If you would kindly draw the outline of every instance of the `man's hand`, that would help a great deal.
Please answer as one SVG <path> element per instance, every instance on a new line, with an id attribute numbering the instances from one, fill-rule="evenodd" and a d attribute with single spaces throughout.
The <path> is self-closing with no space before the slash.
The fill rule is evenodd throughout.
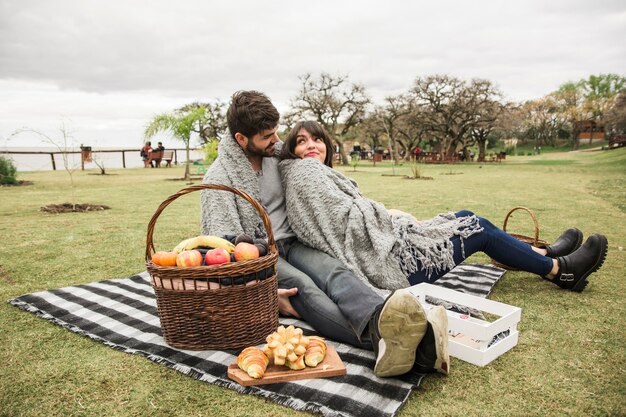
<path id="1" fill-rule="evenodd" d="M 289 298 L 290 297 L 297 294 L 298 290 L 297 288 L 291 288 L 289 289 L 278 289 L 277 294 L 278 292 L 278 302 L 279 312 L 284 316 L 292 316 L 300 318 L 299 314 L 295 310 L 291 304 Z"/>

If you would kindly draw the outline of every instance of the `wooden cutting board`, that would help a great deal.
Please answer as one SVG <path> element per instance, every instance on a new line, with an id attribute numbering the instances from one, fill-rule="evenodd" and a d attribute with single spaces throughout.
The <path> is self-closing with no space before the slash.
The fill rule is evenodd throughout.
<path id="1" fill-rule="evenodd" d="M 245 372 L 238 367 L 236 361 L 228 367 L 228 377 L 233 380 L 244 386 L 271 384 L 275 383 L 314 378 L 321 378 L 344 375 L 347 373 L 345 365 L 341 360 L 333 346 L 328 345 L 326 355 L 323 361 L 314 368 L 308 367 L 302 370 L 291 370 L 285 366 L 280 366 L 272 364 L 268 366 L 263 378 L 259 379 L 252 378 Z"/>

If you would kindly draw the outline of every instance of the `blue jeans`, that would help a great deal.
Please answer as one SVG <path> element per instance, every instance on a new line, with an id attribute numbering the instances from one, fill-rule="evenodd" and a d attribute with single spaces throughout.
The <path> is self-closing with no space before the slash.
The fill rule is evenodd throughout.
<path id="1" fill-rule="evenodd" d="M 500 263 L 525 271 L 534 273 L 541 276 L 547 275 L 553 267 L 552 259 L 537 253 L 532 250 L 530 245 L 518 240 L 492 224 L 489 220 L 478 217 L 480 226 L 485 229 L 481 232 L 473 235 L 463 240 L 464 248 L 464 255 L 461 246 L 461 237 L 455 236 L 451 239 L 454 251 L 453 256 L 455 265 L 462 263 L 466 258 L 477 252 L 483 252 Z M 412 286 L 422 282 L 434 282 L 449 270 L 433 271 L 429 279 L 425 271 L 419 270 L 407 277 Z M 455 213 L 457 218 L 474 215 L 471 211 L 465 210 Z"/>
<path id="2" fill-rule="evenodd" d="M 365 330 L 377 306 L 383 303 L 383 299 L 338 260 L 321 251 L 308 247 L 293 237 L 277 241 L 280 256 L 277 263 L 278 284 L 279 288 L 298 288 L 297 295 L 290 297 L 291 304 L 301 317 L 323 336 L 364 349 L 372 350 L 371 342 L 368 334 Z"/>

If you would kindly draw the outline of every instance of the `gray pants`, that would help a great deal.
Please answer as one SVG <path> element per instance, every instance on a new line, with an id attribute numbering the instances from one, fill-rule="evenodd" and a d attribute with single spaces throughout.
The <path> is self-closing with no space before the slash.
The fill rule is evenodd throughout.
<path id="1" fill-rule="evenodd" d="M 278 288 L 298 288 L 298 294 L 290 298 L 292 305 L 299 315 L 324 337 L 365 349 L 372 350 L 369 336 L 365 330 L 374 311 L 384 300 L 339 261 L 323 252 L 304 245 L 295 238 L 289 238 L 276 241 L 280 256 L 277 264 Z"/>

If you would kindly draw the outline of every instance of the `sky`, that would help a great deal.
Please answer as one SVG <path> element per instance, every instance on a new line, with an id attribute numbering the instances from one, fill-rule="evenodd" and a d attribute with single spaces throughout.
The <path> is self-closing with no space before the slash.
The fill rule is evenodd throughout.
<path id="1" fill-rule="evenodd" d="M 374 103 L 381 103 L 385 96 L 407 92 L 417 77 L 446 73 L 462 79 L 485 78 L 496 84 L 511 102 L 537 98 L 556 90 L 563 82 L 579 80 L 593 74 L 615 73 L 626 76 L 626 1 L 549 0 L 493 1 L 482 0 L 394 1 L 353 0 L 329 1 L 180 0 L 176 1 L 146 0 L 0 0 L 0 147 L 47 146 L 40 136 L 29 132 L 12 135 L 21 128 L 36 130 L 59 142 L 62 124 L 71 135 L 69 141 L 100 147 L 141 147 L 145 126 L 155 115 L 168 112 L 193 101 L 225 101 L 237 90 L 253 89 L 265 92 L 281 112 L 286 112 L 300 87 L 300 77 L 306 73 L 347 76 L 350 82 L 363 84 Z M 183 146 L 166 135 L 159 135 L 168 147 Z"/>

